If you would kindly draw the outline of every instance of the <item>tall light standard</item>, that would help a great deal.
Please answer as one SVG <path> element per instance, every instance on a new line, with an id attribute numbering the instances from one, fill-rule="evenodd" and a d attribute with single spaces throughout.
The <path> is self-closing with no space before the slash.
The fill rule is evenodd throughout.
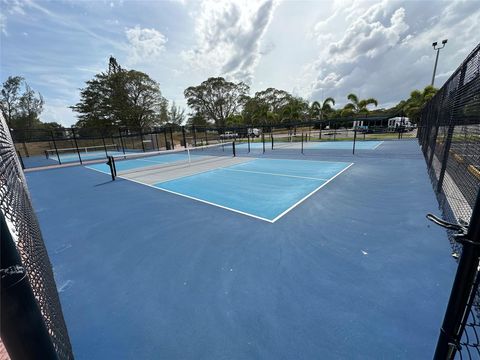
<path id="1" fill-rule="evenodd" d="M 441 47 L 437 47 L 437 42 L 432 43 L 433 48 L 436 52 L 437 51 L 435 63 L 433 72 L 431 86 L 435 85 L 434 84 L 435 77 L 437 66 L 439 55 L 440 50 L 444 48 L 448 40 L 449 39 L 446 39 L 442 41 L 442 45 Z"/>

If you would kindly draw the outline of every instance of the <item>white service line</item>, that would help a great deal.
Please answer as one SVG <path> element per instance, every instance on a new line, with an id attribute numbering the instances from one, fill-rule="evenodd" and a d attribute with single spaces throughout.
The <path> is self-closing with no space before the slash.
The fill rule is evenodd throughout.
<path id="1" fill-rule="evenodd" d="M 303 179 L 314 180 L 327 181 L 328 179 L 309 177 L 299 176 L 284 174 L 266 172 L 256 171 L 238 169 L 224 168 L 220 168 L 223 170 L 240 172 L 251 173 L 268 175 L 286 177 L 296 178 Z"/>
<path id="2" fill-rule="evenodd" d="M 326 185 L 353 165 L 354 165 L 354 163 L 350 163 L 347 167 L 342 170 L 335 175 L 320 186 L 300 200 L 294 204 L 286 210 L 273 219 L 272 224 L 285 215 L 289 212 L 294 208 L 300 204 Z"/>

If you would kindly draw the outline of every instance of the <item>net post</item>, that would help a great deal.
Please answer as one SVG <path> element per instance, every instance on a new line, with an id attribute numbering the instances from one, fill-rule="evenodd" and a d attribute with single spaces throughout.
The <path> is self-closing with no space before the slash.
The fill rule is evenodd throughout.
<path id="1" fill-rule="evenodd" d="M 173 126 L 171 125 L 169 129 L 170 129 L 170 134 L 171 144 L 171 148 L 174 149 L 175 147 L 174 148 L 173 133 Z"/>
<path id="2" fill-rule="evenodd" d="M 51 136 L 54 146 L 54 147 L 57 157 L 59 164 L 62 164 L 60 158 L 58 151 L 58 150 L 55 139 L 53 131 L 51 131 Z"/>
<path id="3" fill-rule="evenodd" d="M 236 144 L 235 139 L 232 144 L 233 152 L 233 157 L 236 157 Z"/>
<path id="4" fill-rule="evenodd" d="M 356 139 L 357 135 L 357 131 L 354 127 L 354 132 L 353 145 L 353 149 L 352 153 L 354 156 L 355 152 Z"/>
<path id="5" fill-rule="evenodd" d="M 107 159 L 107 165 L 109 166 L 112 179 L 112 181 L 114 181 L 116 177 L 116 173 L 114 164 L 114 160 L 112 156 L 108 156 Z"/>
<path id="6" fill-rule="evenodd" d="M 83 164 L 82 161 L 78 146 L 77 139 L 76 140 L 76 135 L 74 127 L 72 125 L 71 129 L 74 141 L 75 146 L 80 163 L 81 164 Z"/>
<path id="7" fill-rule="evenodd" d="M 180 127 L 182 128 L 182 134 L 184 147 L 187 148 L 186 137 L 185 128 L 184 126 Z"/>

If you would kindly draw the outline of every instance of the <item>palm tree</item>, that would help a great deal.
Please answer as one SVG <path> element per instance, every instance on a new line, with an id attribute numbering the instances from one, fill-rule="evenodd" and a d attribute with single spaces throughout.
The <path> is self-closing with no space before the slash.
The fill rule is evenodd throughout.
<path id="1" fill-rule="evenodd" d="M 311 109 L 311 113 L 312 115 L 317 117 L 321 121 L 328 113 L 332 112 L 335 101 L 333 98 L 329 97 L 323 101 L 323 103 L 316 101 L 313 102 L 310 109 Z"/>
<path id="2" fill-rule="evenodd" d="M 412 91 L 409 98 L 403 107 L 403 109 L 409 118 L 416 122 L 419 118 L 421 110 L 426 103 L 437 93 L 437 89 L 430 85 L 424 88 L 423 91 L 417 90 Z"/>
<path id="3" fill-rule="evenodd" d="M 347 98 L 350 102 L 345 105 L 342 111 L 343 116 L 347 115 L 362 114 L 366 114 L 369 112 L 368 105 L 378 106 L 378 102 L 375 98 L 371 98 L 359 100 L 358 96 L 352 93 L 347 96 Z"/>

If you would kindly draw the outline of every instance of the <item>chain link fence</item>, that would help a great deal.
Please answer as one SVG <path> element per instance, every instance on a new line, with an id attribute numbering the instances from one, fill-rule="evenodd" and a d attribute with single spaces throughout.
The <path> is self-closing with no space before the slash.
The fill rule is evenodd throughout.
<path id="1" fill-rule="evenodd" d="M 444 220 L 454 224 L 472 227 L 477 219 L 471 218 L 478 197 L 480 186 L 480 43 L 469 55 L 430 102 L 423 108 L 421 126 L 418 136 L 428 167 L 428 171 L 442 211 Z M 473 281 L 466 285 L 473 295 L 463 306 L 462 314 L 449 341 L 450 352 L 447 358 L 469 358 L 480 359 L 480 298 L 478 290 L 478 272 L 476 267 Z M 459 261 L 465 248 L 458 240 L 458 231 L 448 231 L 452 249 L 452 256 Z"/>
<path id="2" fill-rule="evenodd" d="M 4 118 L 0 114 L 0 215 L 2 226 L 2 302 L 6 300 L 7 293 L 22 281 L 27 278 L 34 296 L 33 308 L 27 310 L 33 313 L 39 310 L 55 352 L 59 359 L 73 359 L 70 341 L 64 320 L 51 265 L 36 216 L 33 209 L 25 178 Z M 17 329 L 22 327 L 21 319 L 16 319 L 14 323 L 5 324 L 2 319 L 2 338 L 9 352 L 7 338 L 12 339 L 9 335 Z M 17 259 L 16 264 L 12 266 L 6 252 L 6 245 L 11 242 L 14 246 L 12 251 Z M 36 344 L 38 353 L 37 358 L 42 358 L 41 345 Z M 26 346 L 30 339 L 18 339 L 22 346 Z M 10 306 L 20 306 L 9 298 L 11 303 L 1 305 Z M 3 313 L 1 318 L 6 319 L 8 314 Z M 30 323 L 26 327 L 33 327 L 34 325 Z"/>

